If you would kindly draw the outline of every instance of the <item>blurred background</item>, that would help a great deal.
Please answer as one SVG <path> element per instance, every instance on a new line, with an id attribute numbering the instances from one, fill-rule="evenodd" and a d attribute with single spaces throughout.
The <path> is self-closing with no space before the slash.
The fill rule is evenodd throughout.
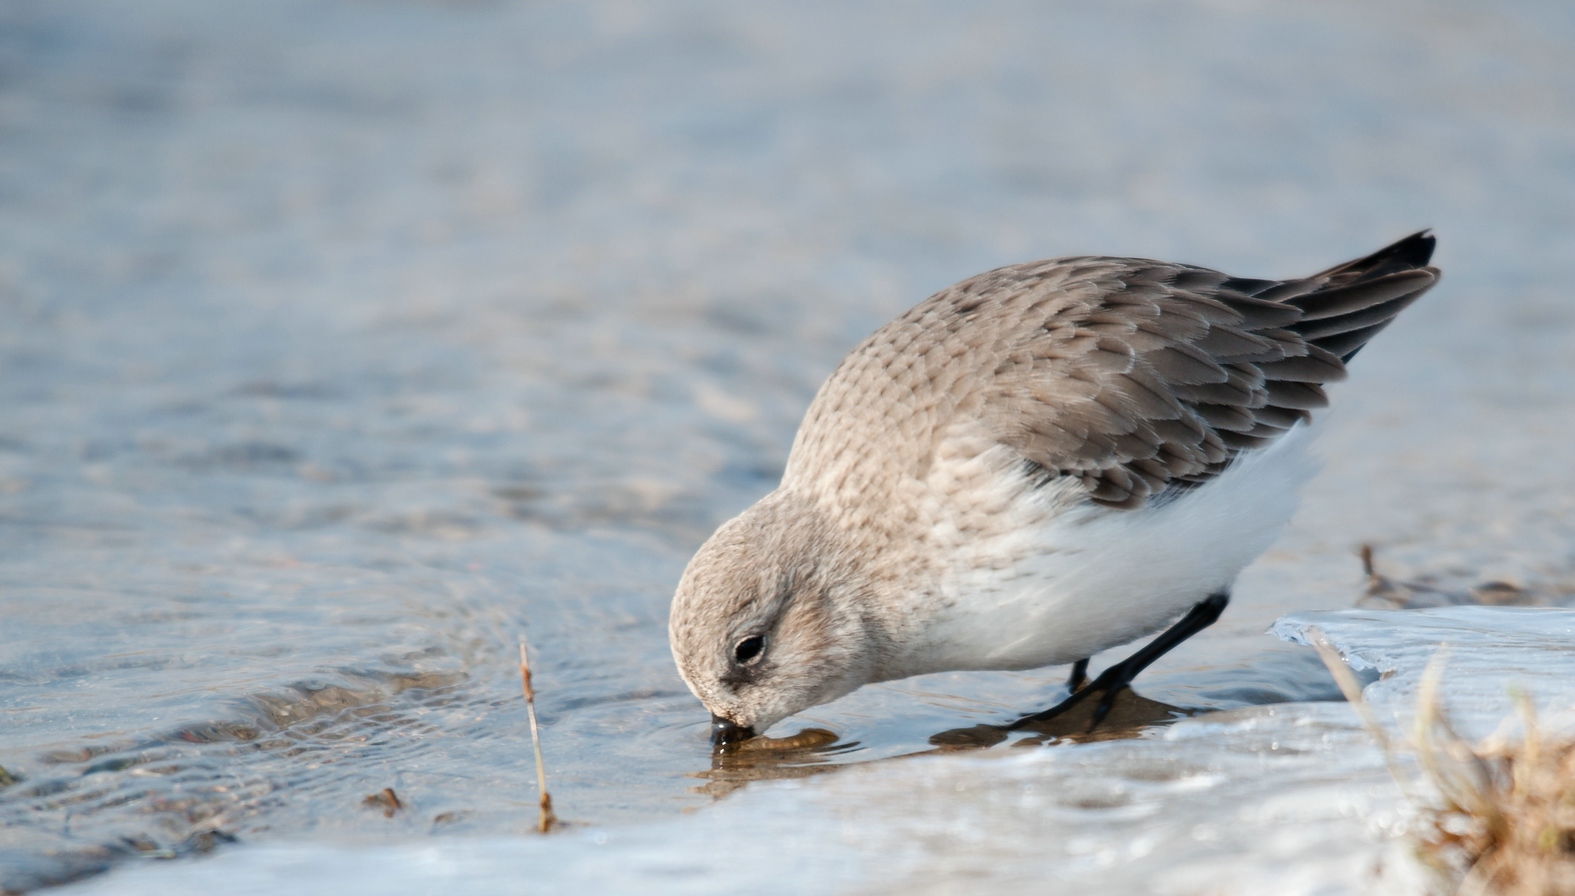
<path id="1" fill-rule="evenodd" d="M 710 768 L 703 711 L 674 674 L 666 643 L 666 605 L 684 562 L 712 528 L 776 485 L 800 414 L 841 354 L 890 317 L 954 281 L 997 265 L 1081 252 L 1159 257 L 1258 278 L 1307 274 L 1430 226 L 1445 280 L 1359 357 L 1322 439 L 1327 465 L 1286 539 L 1245 576 L 1228 619 L 1153 671 L 1146 694 L 1194 709 L 1330 697 L 1316 665 L 1260 634 L 1282 612 L 1349 606 L 1363 593 L 1357 546 L 1373 542 L 1387 571 L 1457 590 L 1503 581 L 1526 603 L 1561 603 L 1575 593 L 1575 299 L 1575 6 L 1525 0 L 865 3 L 275 1 L 263 4 L 6 0 L 0 22 L 0 887 L 21 890 L 87 875 L 133 857 L 195 854 L 234 841 L 400 842 L 527 831 L 537 799 L 512 655 L 522 630 L 534 644 L 548 762 L 561 814 L 588 827 L 667 820 L 741 784 Z M 938 676 L 866 691 L 807 718 L 861 743 L 834 756 L 839 763 L 925 750 L 930 733 L 1047 705 L 1064 675 Z M 411 808 L 388 819 L 361 799 L 391 786 Z"/>

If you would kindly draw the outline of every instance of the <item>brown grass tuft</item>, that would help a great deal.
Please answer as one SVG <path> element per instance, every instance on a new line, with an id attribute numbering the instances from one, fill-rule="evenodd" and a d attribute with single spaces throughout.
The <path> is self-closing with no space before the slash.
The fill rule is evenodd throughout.
<path id="1" fill-rule="evenodd" d="M 1436 873 L 1439 891 L 1464 896 L 1575 896 L 1575 739 L 1563 734 L 1552 738 L 1540 728 L 1532 700 L 1524 693 L 1515 694 L 1523 734 L 1511 738 L 1508 719 L 1496 734 L 1474 744 L 1461 737 L 1451 725 L 1438 697 L 1446 651 L 1441 649 L 1425 671 L 1419 691 L 1415 734 L 1405 746 L 1415 757 L 1424 782 L 1437 794 L 1436 798 L 1419 797 L 1413 782 L 1398 769 L 1396 747 L 1373 717 L 1354 676 L 1322 633 L 1313 629 L 1311 641 L 1383 750 L 1392 776 L 1418 811 L 1423 825 L 1417 834 L 1418 857 Z"/>

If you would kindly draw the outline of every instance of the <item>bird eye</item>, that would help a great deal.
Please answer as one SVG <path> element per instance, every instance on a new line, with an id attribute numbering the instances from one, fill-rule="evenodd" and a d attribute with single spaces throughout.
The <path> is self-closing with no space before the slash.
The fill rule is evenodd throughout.
<path id="1" fill-rule="evenodd" d="M 755 635 L 742 640 L 734 647 L 734 660 L 739 664 L 748 664 L 760 655 L 764 646 L 764 636 Z"/>

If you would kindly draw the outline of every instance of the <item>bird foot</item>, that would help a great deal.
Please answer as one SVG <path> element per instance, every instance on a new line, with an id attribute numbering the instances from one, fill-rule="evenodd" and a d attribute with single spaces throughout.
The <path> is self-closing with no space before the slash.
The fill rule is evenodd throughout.
<path id="1" fill-rule="evenodd" d="M 1118 663 L 1077 689 L 1062 702 L 1046 710 L 1023 717 L 1010 724 L 1008 730 L 1040 729 L 1047 723 L 1073 713 L 1086 705 L 1089 701 L 1097 696 L 1097 702 L 1093 703 L 1091 712 L 1087 713 L 1086 723 L 1082 720 L 1083 712 L 1076 712 L 1077 721 L 1083 722 L 1083 734 L 1090 733 L 1109 716 L 1119 694 L 1130 687 L 1130 679 L 1122 665 Z M 1057 728 L 1065 729 L 1073 719 L 1068 717 Z"/>

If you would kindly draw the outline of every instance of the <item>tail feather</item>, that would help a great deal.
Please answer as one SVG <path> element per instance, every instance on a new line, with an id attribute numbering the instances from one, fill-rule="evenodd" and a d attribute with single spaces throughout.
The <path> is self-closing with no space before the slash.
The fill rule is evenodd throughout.
<path id="1" fill-rule="evenodd" d="M 1436 283 L 1441 271 L 1429 264 L 1437 240 L 1425 229 L 1364 257 L 1338 265 L 1297 283 L 1282 300 L 1303 310 L 1303 318 L 1289 327 L 1309 342 L 1349 362 L 1365 344 L 1401 312 Z"/>

